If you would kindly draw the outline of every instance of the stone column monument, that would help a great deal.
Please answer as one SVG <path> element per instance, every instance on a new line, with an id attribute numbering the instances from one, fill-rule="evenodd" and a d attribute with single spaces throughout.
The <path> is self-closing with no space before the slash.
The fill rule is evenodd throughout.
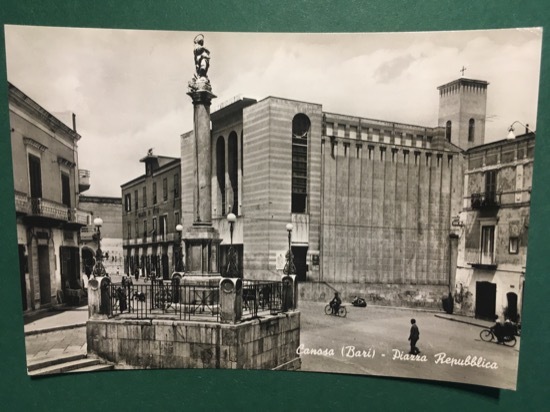
<path id="1" fill-rule="evenodd" d="M 194 38 L 194 56 L 196 72 L 193 78 L 188 84 L 188 95 L 192 98 L 194 109 L 194 136 L 193 140 L 194 180 L 193 224 L 185 230 L 183 236 L 186 252 L 186 265 L 187 273 L 183 280 L 184 284 L 218 284 L 220 279 L 218 264 L 218 252 L 221 239 L 217 230 L 211 226 L 211 145 L 210 110 L 211 100 L 216 97 L 212 92 L 212 88 L 207 75 L 210 62 L 210 53 L 204 46 L 204 36 L 200 34 Z"/>

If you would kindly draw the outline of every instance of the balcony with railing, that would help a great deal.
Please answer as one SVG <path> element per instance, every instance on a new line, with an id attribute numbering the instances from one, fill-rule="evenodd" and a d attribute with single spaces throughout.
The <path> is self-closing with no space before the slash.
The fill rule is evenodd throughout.
<path id="1" fill-rule="evenodd" d="M 30 206 L 29 197 L 24 193 L 15 191 L 15 205 L 16 213 L 24 214 L 26 215 L 30 213 Z"/>
<path id="2" fill-rule="evenodd" d="M 69 209 L 68 213 L 69 217 L 68 222 L 73 223 L 80 225 L 86 226 L 88 222 L 88 219 L 89 213 L 73 208 L 74 209 Z"/>
<path id="3" fill-rule="evenodd" d="M 79 174 L 79 192 L 81 193 L 89 189 L 90 187 L 90 170 L 80 169 L 78 170 Z"/>
<path id="4" fill-rule="evenodd" d="M 465 249 L 465 262 L 473 268 L 489 270 L 495 270 L 498 265 L 494 251 L 487 251 L 483 252 L 479 249 Z"/>
<path id="5" fill-rule="evenodd" d="M 30 218 L 37 218 L 49 220 L 53 220 L 79 226 L 86 226 L 88 222 L 88 217 L 89 213 L 75 208 L 69 208 L 64 204 L 41 198 L 30 198 L 26 195 L 16 191 L 15 196 L 16 212 L 27 215 Z"/>
<path id="6" fill-rule="evenodd" d="M 69 209 L 66 205 L 62 204 L 52 201 L 40 198 L 31 198 L 30 200 L 31 208 L 30 215 L 36 216 L 62 221 L 69 221 Z"/>
<path id="7" fill-rule="evenodd" d="M 470 198 L 471 204 L 471 209 L 492 209 L 500 207 L 501 203 L 501 194 L 494 192 L 486 192 L 482 193 L 473 193 Z"/>

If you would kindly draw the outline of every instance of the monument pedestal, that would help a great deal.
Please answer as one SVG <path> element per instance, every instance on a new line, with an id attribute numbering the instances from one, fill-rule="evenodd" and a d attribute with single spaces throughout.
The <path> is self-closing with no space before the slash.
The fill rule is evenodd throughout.
<path id="1" fill-rule="evenodd" d="M 203 285 L 214 286 L 218 285 L 221 278 L 218 266 L 219 244 L 221 243 L 221 239 L 217 230 L 209 225 L 201 225 L 196 224 L 186 229 L 183 238 L 185 243 L 186 257 L 186 273 L 182 280 L 182 285 Z"/>

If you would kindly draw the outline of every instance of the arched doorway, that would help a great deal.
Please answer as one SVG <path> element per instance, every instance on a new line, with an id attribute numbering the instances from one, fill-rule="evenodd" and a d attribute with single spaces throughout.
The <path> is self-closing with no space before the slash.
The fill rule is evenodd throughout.
<path id="1" fill-rule="evenodd" d="M 89 277 L 92 273 L 95 262 L 95 258 L 94 257 L 95 253 L 94 252 L 91 248 L 87 247 L 83 247 L 81 252 L 82 266 L 83 272 Z"/>

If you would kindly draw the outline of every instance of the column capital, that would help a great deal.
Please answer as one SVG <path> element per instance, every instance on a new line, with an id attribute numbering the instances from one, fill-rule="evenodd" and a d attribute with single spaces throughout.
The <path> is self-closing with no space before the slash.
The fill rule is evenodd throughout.
<path id="1" fill-rule="evenodd" d="M 218 97 L 212 93 L 210 83 L 208 82 L 198 82 L 193 80 L 189 82 L 187 95 L 191 97 L 194 105 L 210 105 L 212 99 Z"/>

